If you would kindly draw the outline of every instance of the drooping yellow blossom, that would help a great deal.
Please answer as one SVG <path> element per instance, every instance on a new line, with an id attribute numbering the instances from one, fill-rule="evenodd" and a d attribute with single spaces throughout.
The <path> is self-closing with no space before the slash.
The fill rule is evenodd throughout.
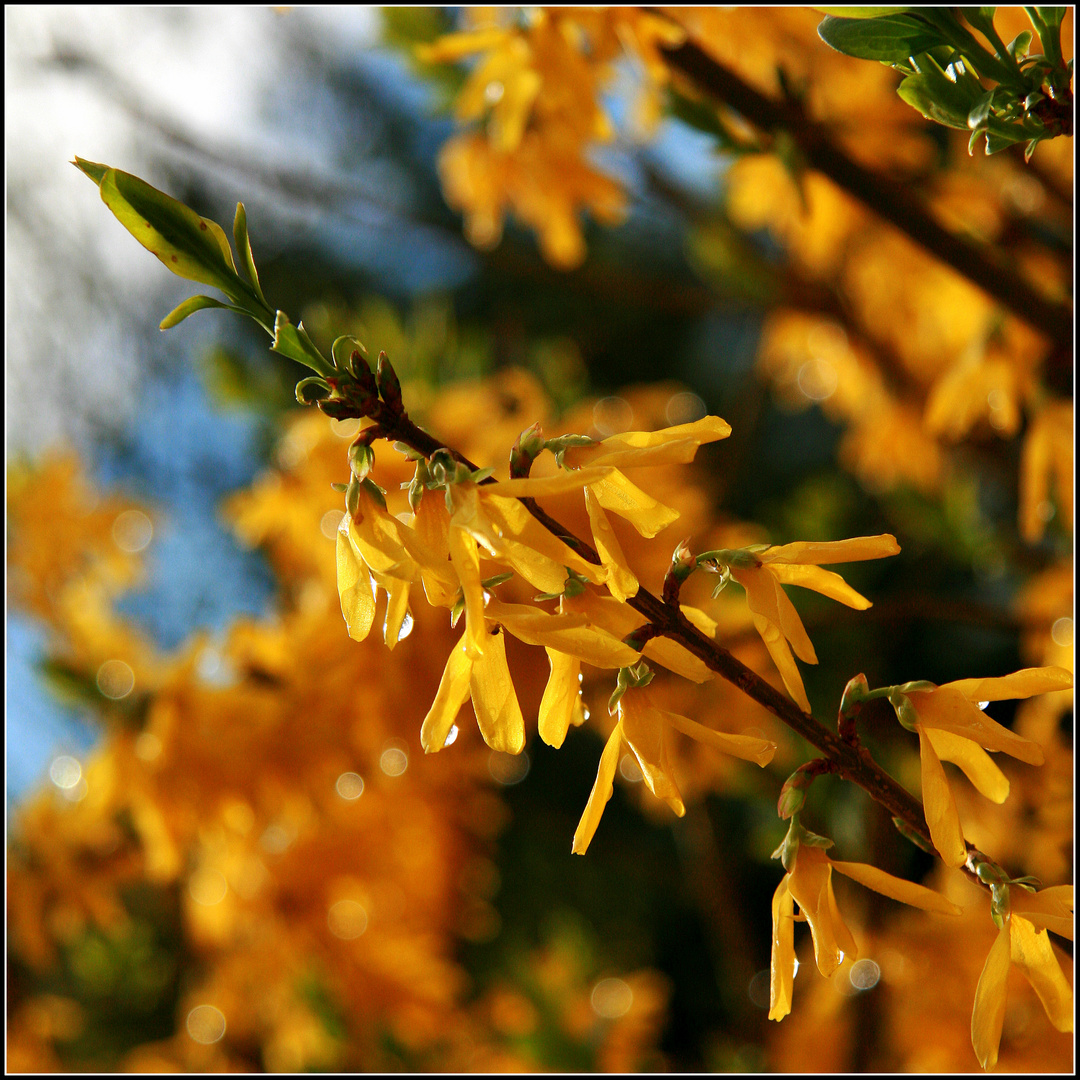
<path id="1" fill-rule="evenodd" d="M 1060 886 L 1034 894 L 1027 893 L 1017 887 L 1010 888 L 1011 913 L 1006 915 L 983 968 L 976 990 L 971 1023 L 972 1045 L 982 1067 L 987 1071 L 996 1066 L 1006 1007 L 1007 976 L 1011 965 L 1016 965 L 1034 988 L 1053 1026 L 1064 1033 L 1073 1031 L 1073 994 L 1050 944 L 1046 926 L 1072 939 L 1072 886 Z"/>
<path id="2" fill-rule="evenodd" d="M 780 1020 L 790 1012 L 795 964 L 793 926 L 795 919 L 793 903 L 799 904 L 800 916 L 810 923 L 817 966 L 823 976 L 830 977 L 845 958 L 857 956 L 857 946 L 838 909 L 832 885 L 832 871 L 836 870 L 865 886 L 908 905 L 944 914 L 960 914 L 960 909 L 938 893 L 917 884 L 898 878 L 870 865 L 831 860 L 822 848 L 800 842 L 792 867 L 785 875 L 774 894 L 772 905 L 773 921 L 769 1019 Z"/>
<path id="3" fill-rule="evenodd" d="M 934 847 L 949 866 L 960 867 L 968 856 L 956 804 L 940 761 L 954 761 L 982 794 L 998 803 L 1008 795 L 1008 781 L 982 749 L 1004 753 L 1033 765 L 1043 764 L 1044 756 L 1040 745 L 1018 735 L 987 717 L 977 703 L 1013 698 L 1023 698 L 1072 687 L 1072 675 L 1061 667 L 1028 668 L 1000 678 L 958 680 L 932 689 L 906 693 L 917 717 L 914 725 L 919 736 L 924 808 Z"/>
<path id="4" fill-rule="evenodd" d="M 618 701 L 618 721 L 603 751 L 598 774 L 573 839 L 572 852 L 582 854 L 586 852 L 613 791 L 614 775 L 621 745 L 624 741 L 636 758 L 646 784 L 655 796 L 664 800 L 678 816 L 683 816 L 685 809 L 675 778 L 672 774 L 667 743 L 670 727 L 734 757 L 755 762 L 763 767 L 771 761 L 777 746 L 768 739 L 717 732 L 683 716 L 660 709 L 653 703 L 647 688 L 630 688 Z"/>
<path id="5" fill-rule="evenodd" d="M 612 435 L 595 446 L 576 447 L 567 451 L 566 458 L 569 464 L 587 463 L 589 468 L 606 468 L 613 470 L 598 481 L 590 482 L 587 489 L 587 502 L 594 541 L 609 572 L 609 587 L 617 600 L 636 593 L 636 579 L 633 579 L 633 591 L 627 591 L 633 576 L 626 564 L 603 511 L 608 510 L 628 520 L 641 535 L 652 538 L 678 518 L 678 513 L 645 493 L 620 472 L 621 468 L 690 463 L 701 445 L 728 437 L 731 432 L 730 425 L 720 417 L 706 416 L 696 421 L 652 431 L 633 431 Z"/>
<path id="6" fill-rule="evenodd" d="M 1071 399 L 1047 403 L 1036 415 L 1025 437 L 1021 459 L 1021 477 L 1020 532 L 1027 543 L 1036 543 L 1043 536 L 1052 511 L 1050 502 L 1051 480 L 1063 523 L 1071 532 L 1073 525 L 1074 411 Z"/>
<path id="7" fill-rule="evenodd" d="M 538 712 L 538 733 L 545 743 L 557 749 L 562 745 L 570 725 L 579 726 L 588 718 L 581 703 L 580 690 L 580 659 L 546 646 L 551 671 Z"/>
<path id="8" fill-rule="evenodd" d="M 475 656 L 469 653 L 469 630 L 449 654 L 435 698 L 422 724 L 421 743 L 426 752 L 435 752 L 444 748 L 458 712 L 467 698 L 471 697 L 479 729 L 485 741 L 492 749 L 512 754 L 519 754 L 525 746 L 524 721 L 506 661 L 505 639 L 498 626 L 488 632 L 482 652 Z"/>
<path id="9" fill-rule="evenodd" d="M 811 711 L 800 674 L 792 656 L 792 651 L 806 663 L 817 663 L 816 653 L 797 612 L 781 587 L 789 583 L 811 589 L 857 610 L 866 610 L 872 603 L 845 583 L 840 575 L 820 568 L 822 564 L 869 560 L 897 554 L 900 549 L 893 535 L 883 534 L 832 542 L 800 542 L 771 547 L 749 559 L 730 563 L 730 576 L 744 587 L 755 625 L 776 665 L 791 696 L 807 712 Z"/>

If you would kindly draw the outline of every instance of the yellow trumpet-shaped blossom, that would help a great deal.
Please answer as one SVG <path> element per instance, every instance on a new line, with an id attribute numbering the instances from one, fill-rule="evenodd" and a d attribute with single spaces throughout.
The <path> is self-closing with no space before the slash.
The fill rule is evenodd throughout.
<path id="1" fill-rule="evenodd" d="M 954 761 L 981 793 L 997 802 L 1003 801 L 1009 790 L 1008 781 L 983 750 L 1002 752 L 1030 764 L 1041 765 L 1045 757 L 1039 744 L 1019 736 L 982 713 L 979 703 L 1010 698 L 1024 698 L 1072 687 L 1072 675 L 1062 667 L 1027 668 L 1000 678 L 960 680 L 927 690 L 911 691 L 906 694 L 916 714 L 915 728 L 919 736 L 924 808 L 934 846 L 948 866 L 961 867 L 967 856 L 963 832 L 954 798 L 940 761 Z"/>
<path id="2" fill-rule="evenodd" d="M 1072 939 L 1072 886 L 1058 886 L 1031 895 L 1014 886 L 1010 891 L 1011 913 L 1006 916 L 984 965 L 976 990 L 971 1026 L 972 1045 L 982 1067 L 987 1070 L 996 1066 L 1006 1007 L 1007 979 L 1010 966 L 1015 965 L 1031 983 L 1054 1027 L 1063 1032 L 1073 1031 L 1073 994 L 1050 944 L 1047 926 Z"/>
<path id="3" fill-rule="evenodd" d="M 573 839 L 572 853 L 585 854 L 611 796 L 620 747 L 625 742 L 637 760 L 646 784 L 655 796 L 664 800 L 678 816 L 683 816 L 685 809 L 668 755 L 668 731 L 672 728 L 730 755 L 755 762 L 763 767 L 771 760 L 776 750 L 776 744 L 763 738 L 717 732 L 685 717 L 657 708 L 646 688 L 631 688 L 624 693 L 618 703 L 618 720 L 603 751 L 597 777 Z"/>
<path id="4" fill-rule="evenodd" d="M 505 639 L 498 626 L 486 631 L 486 638 L 482 652 L 475 656 L 470 653 L 468 629 L 450 653 L 434 700 L 422 724 L 421 743 L 426 753 L 443 749 L 458 712 L 467 698 L 471 698 L 479 729 L 485 741 L 492 749 L 512 754 L 519 754 L 525 746 L 524 721 L 506 661 Z"/>
<path id="5" fill-rule="evenodd" d="M 744 587 L 754 622 L 792 698 L 807 712 L 811 711 L 800 674 L 791 651 L 806 663 L 817 663 L 816 653 L 797 612 L 781 586 L 787 584 L 809 588 L 857 610 L 866 610 L 872 603 L 852 588 L 836 573 L 821 569 L 822 564 L 869 560 L 897 554 L 900 549 L 893 535 L 884 534 L 832 542 L 798 542 L 769 548 L 755 556 L 749 565 L 730 564 L 730 576 Z"/>
<path id="6" fill-rule="evenodd" d="M 794 922 L 797 917 L 810 923 L 817 966 L 823 976 L 830 977 L 845 958 L 857 956 L 857 946 L 839 911 L 832 886 L 833 870 L 893 899 L 924 910 L 947 914 L 960 914 L 960 909 L 938 893 L 917 884 L 898 878 L 870 865 L 831 860 L 822 848 L 800 843 L 793 864 L 778 886 L 772 901 L 773 933 L 771 964 L 769 1019 L 780 1020 L 790 1012 L 795 969 Z M 800 910 L 799 917 L 793 913 L 796 902 Z"/>

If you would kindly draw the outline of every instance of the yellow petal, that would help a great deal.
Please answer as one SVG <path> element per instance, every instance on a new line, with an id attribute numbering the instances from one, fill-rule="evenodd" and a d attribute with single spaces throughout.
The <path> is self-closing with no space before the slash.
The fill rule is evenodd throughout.
<path id="1" fill-rule="evenodd" d="M 898 901 L 924 910 L 953 915 L 962 915 L 962 909 L 937 892 L 912 882 L 896 877 L 868 864 L 830 860 L 833 869 L 869 888 Z"/>
<path id="2" fill-rule="evenodd" d="M 435 698 L 423 722 L 421 730 L 421 743 L 426 753 L 435 752 L 442 749 L 459 710 L 469 696 L 471 675 L 473 663 L 466 653 L 466 640 L 464 634 L 448 657 Z"/>
<path id="3" fill-rule="evenodd" d="M 926 733 L 920 729 L 920 754 L 924 811 L 935 848 L 948 866 L 959 867 L 966 861 L 966 847 L 957 809 L 942 766 Z"/>
<path id="4" fill-rule="evenodd" d="M 1019 913 L 1039 930 L 1046 929 L 1072 940 L 1074 932 L 1073 903 L 1074 891 L 1072 885 L 1051 886 L 1032 894 L 1020 888 L 1011 889 L 1010 904 L 1013 913 Z"/>
<path id="5" fill-rule="evenodd" d="M 943 685 L 940 689 L 950 688 L 959 692 L 970 701 L 975 702 L 1026 698 L 1037 695 L 1071 688 L 1073 684 L 1073 675 L 1062 667 L 1038 667 L 1019 670 L 1009 675 L 995 678 L 958 680 Z"/>
<path id="6" fill-rule="evenodd" d="M 586 485 L 602 480 L 611 474 L 612 469 L 590 467 L 577 470 L 564 471 L 545 477 L 512 479 L 494 484 L 484 485 L 479 488 L 482 498 L 498 497 L 507 498 L 533 498 L 551 495 L 559 495 L 582 490 Z"/>
<path id="7" fill-rule="evenodd" d="M 685 438 L 670 442 L 647 447 L 636 448 L 625 443 L 599 452 L 589 463 L 595 466 L 602 465 L 621 469 L 678 464 L 685 464 L 692 461 L 700 444 L 691 439 Z M 644 433 L 626 433 L 639 435 Z"/>
<path id="8" fill-rule="evenodd" d="M 608 453 L 631 449 L 651 448 L 689 441 L 696 446 L 728 437 L 732 430 L 729 424 L 720 417 L 709 415 L 695 421 L 650 432 L 627 432 L 615 434 L 603 440 L 601 454 L 591 462 L 596 465 Z"/>
<path id="9" fill-rule="evenodd" d="M 929 739 L 939 760 L 949 761 L 957 765 L 981 794 L 999 804 L 1007 798 L 1010 788 L 1009 780 L 984 750 L 971 740 L 941 729 L 924 728 L 923 735 Z"/>
<path id="10" fill-rule="evenodd" d="M 401 535 L 405 527 L 362 489 L 356 517 L 345 517 L 350 537 L 367 564 L 376 571 L 386 573 L 394 569 L 396 575 L 414 580 L 418 578 L 418 570 L 403 544 Z"/>
<path id="11" fill-rule="evenodd" d="M 767 620 L 777 628 L 790 643 L 796 655 L 806 663 L 817 663 L 816 654 L 796 610 L 769 568 L 763 567 L 731 567 L 731 577 L 745 589 L 748 608 L 753 614 Z"/>
<path id="12" fill-rule="evenodd" d="M 336 537 L 337 582 L 342 613 L 348 628 L 349 635 L 353 640 L 362 641 L 367 637 L 373 623 L 375 610 L 375 601 L 370 585 L 369 571 L 350 540 L 347 524 L 347 518 L 343 518 Z"/>
<path id="13" fill-rule="evenodd" d="M 922 725 L 948 731 L 968 739 L 989 750 L 1003 752 L 1033 765 L 1041 765 L 1045 759 L 1040 745 L 1018 735 L 994 721 L 969 700 L 964 694 L 953 686 L 945 686 L 929 691 L 912 692 L 908 695 L 919 716 Z"/>
<path id="14" fill-rule="evenodd" d="M 474 53 L 492 50 L 503 44 L 507 37 L 508 31 L 501 26 L 445 35 L 430 43 L 426 43 L 415 46 L 416 57 L 425 63 L 454 62 Z"/>
<path id="15" fill-rule="evenodd" d="M 768 549 L 758 557 L 766 563 L 779 562 L 816 565 L 869 560 L 898 554 L 901 549 L 892 534 L 882 534 L 877 536 L 859 537 L 829 542 L 796 542 Z"/>
<path id="16" fill-rule="evenodd" d="M 984 1070 L 990 1070 L 996 1065 L 1005 1012 L 1007 979 L 1010 962 L 1010 927 L 1006 924 L 1000 931 L 984 965 L 976 990 L 971 1025 L 972 1044 L 980 1064 Z"/>
<path id="17" fill-rule="evenodd" d="M 386 612 L 384 626 L 384 642 L 391 651 L 395 647 L 399 640 L 402 627 L 409 610 L 409 599 L 410 583 L 396 578 L 387 579 L 391 585 L 388 591 Z"/>
<path id="18" fill-rule="evenodd" d="M 677 642 L 668 637 L 658 637 L 648 640 L 643 649 L 643 656 L 684 677 L 698 683 L 713 679 L 716 675 L 703 661 Z"/>
<path id="19" fill-rule="evenodd" d="M 680 609 L 689 622 L 697 629 L 707 637 L 715 637 L 718 623 L 706 613 L 698 608 L 687 605 L 680 605 Z"/>
<path id="20" fill-rule="evenodd" d="M 458 581 L 449 561 L 449 514 L 443 497 L 437 492 L 425 492 L 413 519 L 413 528 L 402 530 L 402 541 L 408 553 L 417 562 L 427 599 L 432 606 L 451 607 L 458 585 Z"/>
<path id="21" fill-rule="evenodd" d="M 585 487 L 585 502 L 593 539 L 596 549 L 607 572 L 607 586 L 612 595 L 618 600 L 623 602 L 629 597 L 636 595 L 640 584 L 629 567 L 617 538 L 603 509 L 596 500 L 590 489 Z"/>
<path id="22" fill-rule="evenodd" d="M 666 722 L 660 711 L 651 705 L 642 691 L 627 690 L 619 702 L 618 709 L 624 738 L 636 757 L 647 785 L 653 794 L 667 802 L 680 818 L 686 813 L 679 790 L 671 774 L 665 738 Z"/>
<path id="23" fill-rule="evenodd" d="M 775 892 L 772 901 L 772 938 L 770 980 L 770 1004 L 769 1019 L 778 1021 L 790 1013 L 793 994 L 793 982 L 795 971 L 793 900 L 788 885 L 788 875 L 785 875 Z"/>
<path id="24" fill-rule="evenodd" d="M 550 667 L 550 673 L 539 709 L 538 720 L 539 735 L 545 743 L 555 748 L 561 747 L 569 727 L 573 720 L 580 693 L 580 659 L 546 646 Z"/>
<path id="25" fill-rule="evenodd" d="M 525 605 L 503 603 L 493 598 L 487 608 L 488 617 L 500 623 L 516 637 L 531 644 L 554 648 L 595 666 L 605 668 L 615 668 L 632 665 L 640 658 L 637 652 L 606 631 L 587 622 L 587 616 L 580 613 L 551 615 L 540 609 Z"/>
<path id="26" fill-rule="evenodd" d="M 483 654 L 487 638 L 484 619 L 484 597 L 479 568 L 479 554 L 475 538 L 463 529 L 452 525 L 449 535 L 450 557 L 461 584 L 465 605 L 466 627 L 466 650 L 474 660 Z"/>
<path id="27" fill-rule="evenodd" d="M 572 853 L 585 854 L 595 833 L 607 803 L 613 792 L 613 784 L 622 742 L 622 733 L 621 724 L 617 723 L 608 739 L 600 759 L 597 777 L 589 796 L 587 804 L 575 832 L 572 845 Z"/>
<path id="28" fill-rule="evenodd" d="M 664 711 L 663 716 L 670 725 L 688 736 L 713 747 L 731 756 L 754 762 L 763 767 L 771 761 L 777 749 L 777 745 L 769 740 L 751 736 L 731 734 L 718 732 L 690 719 L 674 713 Z"/>
<path id="29" fill-rule="evenodd" d="M 1036 991 L 1053 1026 L 1061 1032 L 1073 1031 L 1073 994 L 1052 948 L 1046 930 L 1037 931 L 1029 921 L 1014 912 L 1010 919 L 1010 947 L 1011 961 L 1020 969 Z"/>
<path id="30" fill-rule="evenodd" d="M 810 924 L 814 946 L 816 963 L 821 974 L 826 977 L 831 976 L 841 962 L 841 948 L 837 939 L 837 926 L 829 896 L 831 868 L 823 850 L 803 844 L 799 847 L 794 867 L 789 876 L 789 888 L 802 913 Z"/>
<path id="31" fill-rule="evenodd" d="M 511 544 L 515 543 L 545 558 L 558 567 L 559 583 L 553 588 L 546 588 L 530 578 L 531 583 L 548 591 L 560 591 L 565 583 L 564 567 L 569 567 L 595 584 L 602 583 L 606 573 L 602 567 L 588 561 L 551 533 L 537 520 L 519 500 L 486 494 L 483 501 L 485 510 L 498 530 L 504 546 L 496 550 L 509 552 Z M 524 559 L 529 552 L 516 551 L 515 558 Z"/>
<path id="32" fill-rule="evenodd" d="M 501 631 L 488 635 L 483 654 L 473 662 L 471 682 L 471 697 L 479 728 L 487 745 L 495 750 L 513 754 L 521 753 L 525 744 L 524 721 L 507 665 L 505 653 L 505 636 Z"/>
<path id="33" fill-rule="evenodd" d="M 663 529 L 679 518 L 678 512 L 660 503 L 634 485 L 621 473 L 616 470 L 603 479 L 591 485 L 593 494 L 602 507 L 630 521 L 640 534 L 646 537 L 654 537 Z"/>
<path id="34" fill-rule="evenodd" d="M 769 567 L 769 572 L 778 582 L 808 588 L 857 610 L 865 610 L 872 606 L 872 603 L 847 584 L 839 574 L 811 565 L 772 563 Z"/>
<path id="35" fill-rule="evenodd" d="M 858 952 L 856 943 L 850 931 L 840 914 L 835 898 L 831 873 L 826 886 L 827 903 L 834 934 L 841 954 L 840 960 L 849 964 L 857 958 Z"/>
<path id="36" fill-rule="evenodd" d="M 806 712 L 810 714 L 811 710 L 801 677 L 787 642 L 777 627 L 762 616 L 754 614 L 754 623 L 791 697 Z"/>

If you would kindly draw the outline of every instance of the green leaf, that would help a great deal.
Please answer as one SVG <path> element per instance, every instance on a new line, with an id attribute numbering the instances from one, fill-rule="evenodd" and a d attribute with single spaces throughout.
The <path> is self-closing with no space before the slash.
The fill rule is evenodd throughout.
<path id="1" fill-rule="evenodd" d="M 1032 39 L 1032 35 L 1030 31 L 1023 31 L 1014 38 L 1007 46 L 1008 53 L 1014 57 L 1026 55 Z"/>
<path id="2" fill-rule="evenodd" d="M 967 125 L 970 129 L 975 130 L 985 127 L 989 119 L 994 100 L 994 91 L 988 91 L 973 108 L 968 112 Z"/>
<path id="3" fill-rule="evenodd" d="M 264 307 L 269 308 L 262 290 L 253 258 L 247 226 L 246 211 L 243 203 L 238 202 L 234 219 L 233 234 L 237 250 L 244 264 L 249 280 L 256 294 Z"/>
<path id="4" fill-rule="evenodd" d="M 255 298 L 237 275 L 226 236 L 220 226 L 131 174 L 108 167 L 99 184 L 102 200 L 130 233 L 171 271 L 181 277 L 216 287 L 238 302 Z"/>
<path id="5" fill-rule="evenodd" d="M 918 16 L 902 13 L 866 19 L 828 16 L 818 25 L 818 34 L 825 43 L 839 52 L 859 58 L 887 62 L 902 62 L 909 57 L 945 43 L 940 33 Z"/>
<path id="6" fill-rule="evenodd" d="M 108 166 L 83 159 L 76 156 L 72 163 L 99 186 L 103 177 L 108 170 Z"/>
<path id="7" fill-rule="evenodd" d="M 984 91 L 976 78 L 964 74 L 956 83 L 947 77 L 932 57 L 924 55 L 916 58 L 918 72 L 905 78 L 898 88 L 897 93 L 903 100 L 916 109 L 925 117 L 947 126 L 968 130 L 968 115 L 984 98 Z"/>
<path id="8" fill-rule="evenodd" d="M 271 350 L 302 364 L 325 376 L 333 376 L 336 370 L 328 363 L 311 341 L 301 323 L 298 327 L 294 327 L 284 312 L 279 310 L 276 315 L 274 327 L 274 340 Z"/>
<path id="9" fill-rule="evenodd" d="M 1068 8 L 1064 7 L 1035 7 L 1034 11 L 1046 26 L 1051 27 L 1060 27 L 1067 9 Z"/>
<path id="10" fill-rule="evenodd" d="M 186 300 L 178 306 L 163 319 L 159 325 L 159 329 L 163 331 L 174 327 L 196 311 L 207 308 L 215 308 L 229 310 L 243 314 L 248 314 L 245 310 L 236 306 L 218 301 L 211 297 L 203 295 L 196 295 Z"/>
<path id="11" fill-rule="evenodd" d="M 987 128 L 987 139 L 986 154 L 991 155 L 1001 151 L 1016 143 L 1026 140 L 1029 136 L 1019 124 L 1014 127 L 1004 128 Z"/>

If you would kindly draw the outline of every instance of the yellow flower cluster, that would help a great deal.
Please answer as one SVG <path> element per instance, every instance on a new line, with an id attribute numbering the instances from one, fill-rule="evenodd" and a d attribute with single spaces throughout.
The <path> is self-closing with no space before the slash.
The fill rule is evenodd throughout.
<path id="1" fill-rule="evenodd" d="M 483 123 L 485 129 L 452 136 L 440 153 L 439 170 L 448 203 L 465 213 L 467 238 L 481 249 L 498 245 L 507 209 L 538 234 L 544 256 L 554 265 L 567 270 L 581 263 L 586 253 L 578 211 L 584 207 L 606 225 L 622 221 L 626 198 L 620 184 L 594 167 L 588 159 L 592 145 L 611 142 L 615 131 L 598 98 L 613 74 L 612 65 L 626 43 L 643 60 L 647 80 L 636 112 L 646 125 L 654 125 L 659 112 L 655 78 L 664 71 L 655 43 L 679 41 L 684 35 L 677 25 L 637 9 L 586 9 L 530 8 L 517 15 L 510 9 L 489 9 L 473 19 L 483 26 L 444 37 L 417 52 L 427 62 L 456 62 L 473 55 L 478 58 L 455 102 L 455 117 L 464 124 Z"/>

